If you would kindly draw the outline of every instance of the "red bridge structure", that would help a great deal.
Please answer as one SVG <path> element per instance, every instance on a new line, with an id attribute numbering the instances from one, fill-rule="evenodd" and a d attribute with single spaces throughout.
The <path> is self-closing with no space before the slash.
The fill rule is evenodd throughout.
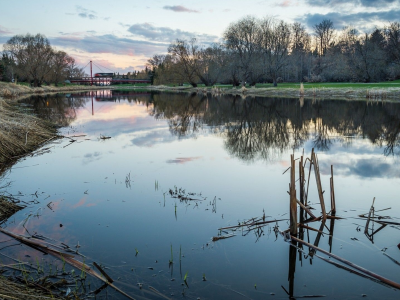
<path id="1" fill-rule="evenodd" d="M 95 73 L 93 77 L 92 68 L 92 61 L 90 61 L 90 77 L 75 78 L 71 78 L 68 80 L 72 83 L 76 83 L 82 85 L 90 85 L 103 86 L 115 84 L 127 83 L 132 84 L 142 83 L 150 84 L 152 83 L 150 79 L 136 79 L 118 78 L 113 74 L 115 73 Z"/>

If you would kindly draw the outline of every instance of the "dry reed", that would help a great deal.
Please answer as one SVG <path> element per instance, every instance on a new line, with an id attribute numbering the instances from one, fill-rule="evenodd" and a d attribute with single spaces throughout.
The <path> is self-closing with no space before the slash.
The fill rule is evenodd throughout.
<path id="1" fill-rule="evenodd" d="M 68 86 L 63 86 L 57 87 L 53 86 L 31 87 L 24 85 L 17 84 L 11 83 L 0 82 L 0 97 L 7 98 L 13 98 L 18 97 L 22 95 L 37 94 L 41 94 L 62 92 L 77 91 L 89 90 L 110 89 L 110 86 L 103 87 L 95 86 L 80 85 Z"/>
<path id="2" fill-rule="evenodd" d="M 14 105 L 7 103 L 4 99 L 0 98 L 0 166 L 10 162 L 25 154 L 29 153 L 45 142 L 56 137 L 56 128 L 48 122 L 21 111 Z"/>
<path id="3" fill-rule="evenodd" d="M 60 299 L 67 299 L 63 298 L 57 297 L 49 293 L 42 289 L 29 287 L 27 285 L 14 282 L 0 275 L 0 299 L 18 299 L 31 300 Z M 73 298 L 68 298 L 71 299 Z"/>
<path id="4" fill-rule="evenodd" d="M 300 96 L 304 96 L 304 87 L 303 83 L 300 83 L 300 92 L 299 90 Z"/>
<path id="5" fill-rule="evenodd" d="M 5 196 L 0 195 L 0 224 L 5 220 L 18 211 L 23 208 L 23 207 L 16 204 Z"/>

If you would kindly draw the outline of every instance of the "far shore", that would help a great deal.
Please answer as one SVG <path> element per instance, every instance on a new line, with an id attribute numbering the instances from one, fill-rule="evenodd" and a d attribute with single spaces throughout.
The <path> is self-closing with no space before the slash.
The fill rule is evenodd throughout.
<path id="1" fill-rule="evenodd" d="M 213 87 L 193 87 L 188 85 L 180 86 L 153 85 L 143 86 L 125 85 L 103 86 L 70 85 L 66 86 L 53 86 L 31 87 L 24 85 L 10 83 L 0 82 L 0 97 L 18 100 L 22 98 L 37 94 L 38 95 L 74 92 L 93 90 L 112 89 L 136 89 L 154 91 L 186 93 L 194 93 L 216 95 L 226 95 L 260 97 L 285 97 L 296 98 L 303 97 L 306 99 L 326 99 L 349 100 L 388 100 L 395 101 L 400 100 L 400 88 L 399 84 L 388 84 L 384 86 L 378 83 L 376 87 L 372 84 L 363 86 L 363 84 L 341 84 L 336 87 L 332 84 L 316 84 L 310 89 L 311 83 L 301 91 L 300 84 L 282 84 L 277 87 L 266 87 L 262 85 L 259 87 L 234 87 L 227 85 L 217 85 Z"/>
<path id="2" fill-rule="evenodd" d="M 114 88 L 114 86 L 98 86 L 78 85 L 56 86 L 49 86 L 45 85 L 41 87 L 31 87 L 24 85 L 16 84 L 12 83 L 0 82 L 0 97 L 7 99 L 16 99 L 18 100 L 27 96 L 38 95 L 44 95 L 60 93 L 77 92 L 81 91 L 96 90 L 105 89 L 109 90 Z"/>
<path id="3" fill-rule="evenodd" d="M 189 93 L 198 93 L 216 95 L 232 95 L 245 97 L 247 96 L 256 97 L 283 97 L 298 98 L 303 97 L 306 99 L 326 99 L 349 100 L 400 100 L 400 87 L 376 87 L 370 88 L 358 87 L 354 88 L 332 87 L 310 88 L 306 88 L 302 91 L 298 88 L 293 88 L 279 87 L 275 88 L 271 87 L 266 88 L 262 87 L 229 87 L 225 86 L 207 87 L 178 86 L 174 87 L 162 85 L 157 86 L 136 87 L 132 86 L 121 87 L 124 89 L 144 89 L 154 91 Z"/>
<path id="4" fill-rule="evenodd" d="M 59 137 L 55 125 L 34 116 L 29 116 L 29 123 L 25 113 L 16 111 L 16 107 L 9 106 L 6 102 L 10 103 L 20 99 L 34 95 L 46 95 L 50 94 L 86 91 L 90 90 L 113 89 L 133 90 L 138 89 L 151 91 L 185 93 L 194 93 L 213 96 L 230 95 L 244 97 L 271 97 L 313 99 L 321 100 L 326 99 L 338 100 L 379 101 L 400 101 L 400 87 L 384 87 L 380 86 L 375 88 L 353 87 L 350 86 L 346 88 L 338 87 L 305 88 L 303 91 L 298 88 L 294 88 L 295 84 L 293 84 L 289 87 L 282 86 L 277 88 L 267 87 L 241 87 L 235 88 L 231 86 L 202 87 L 180 86 L 175 87 L 162 85 L 156 86 L 83 86 L 77 85 L 54 87 L 56 86 L 45 86 L 38 88 L 34 88 L 17 84 L 0 82 L 0 119 L 3 126 L 0 129 L 0 137 L 2 137 L 2 151 L 0 151 L 0 170 L 10 163 L 27 154 L 33 151 L 51 139 Z M 26 122 L 19 122 L 24 119 Z M 34 129 L 33 126 L 39 126 Z"/>

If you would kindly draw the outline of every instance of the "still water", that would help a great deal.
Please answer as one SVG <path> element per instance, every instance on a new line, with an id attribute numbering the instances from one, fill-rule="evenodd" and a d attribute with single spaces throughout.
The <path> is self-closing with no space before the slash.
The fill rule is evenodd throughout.
<path id="1" fill-rule="evenodd" d="M 334 166 L 337 215 L 347 219 L 336 221 L 331 249 L 333 253 L 393 281 L 400 282 L 400 268 L 381 251 L 400 261 L 400 226 L 387 226 L 373 236 L 372 242 L 364 233 L 365 220 L 360 220 L 357 216 L 368 212 L 374 196 L 376 210 L 392 208 L 380 214 L 392 217 L 392 222 L 400 222 L 400 197 L 398 192 L 400 181 L 400 104 L 383 102 L 282 99 L 159 93 L 125 91 L 103 91 L 95 93 L 73 94 L 33 98 L 23 101 L 22 105 L 36 114 L 60 125 L 60 133 L 71 138 L 63 138 L 45 146 L 46 150 L 20 161 L 3 175 L 3 182 L 13 182 L 8 191 L 31 204 L 14 216 L 5 225 L 8 230 L 20 233 L 37 233 L 78 248 L 87 261 L 101 263 L 120 288 L 137 299 L 187 298 L 192 299 L 285 299 L 289 297 L 283 288 L 289 291 L 289 266 L 294 277 L 294 298 L 309 295 L 326 295 L 325 299 L 354 299 L 366 294 L 369 299 L 399 299 L 400 292 L 334 266 L 318 258 L 299 253 L 290 255 L 290 245 L 273 230 L 274 222 L 259 230 L 249 232 L 238 230 L 232 238 L 212 242 L 212 237 L 219 236 L 218 228 L 235 225 L 245 220 L 265 214 L 267 220 L 288 218 L 289 206 L 288 184 L 289 172 L 283 174 L 290 164 L 290 154 L 309 156 L 313 147 L 318 154 L 323 189 L 329 190 L 330 166 Z M 9 254 L 33 261 L 36 256 L 22 246 L 3 249 Z M 317 190 L 311 185 L 309 198 L 316 214 L 321 215 Z M 97 295 L 97 299 L 125 299 L 110 288 Z M 197 200 L 181 201 L 170 194 L 176 187 Z M 323 234 L 318 246 L 329 251 L 329 234 Z M 289 221 L 280 221 L 279 230 L 287 230 Z M 314 243 L 317 234 L 310 231 L 309 240 Z M 153 293 L 149 286 L 158 290 L 164 297 Z M 10 239 L 0 235 L 0 242 Z M 329 232 L 329 222 L 323 232 Z M 93 278 L 93 286 L 100 285 Z M 312 225 L 319 230 L 320 223 Z"/>

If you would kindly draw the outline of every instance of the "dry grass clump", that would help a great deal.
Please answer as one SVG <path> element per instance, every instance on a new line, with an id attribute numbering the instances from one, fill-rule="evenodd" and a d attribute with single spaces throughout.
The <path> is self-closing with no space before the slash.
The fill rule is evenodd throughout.
<path id="1" fill-rule="evenodd" d="M 109 85 L 105 87 L 93 86 L 78 85 L 72 86 L 63 86 L 57 87 L 53 86 L 31 87 L 24 85 L 16 84 L 12 83 L 0 82 L 0 97 L 7 98 L 14 98 L 22 95 L 31 94 L 37 94 L 52 93 L 74 91 L 93 90 L 106 89 L 110 89 Z"/>
<path id="2" fill-rule="evenodd" d="M 31 90 L 29 87 L 21 85 L 14 84 L 10 83 L 0 82 L 0 97 L 7 98 L 12 98 L 22 94 L 27 93 Z"/>
<path id="3" fill-rule="evenodd" d="M 52 138 L 56 137 L 56 128 L 46 121 L 20 111 L 14 106 L 7 103 L 4 99 L 0 98 L 0 164 L 4 164 L 20 156 L 36 149 L 38 146 Z"/>
<path id="4" fill-rule="evenodd" d="M 18 211 L 23 208 L 23 207 L 16 204 L 12 201 L 11 201 L 4 196 L 0 195 L 0 224 L 11 216 Z"/>
<path id="5" fill-rule="evenodd" d="M 56 297 L 42 289 L 36 288 L 32 288 L 26 285 L 17 283 L 10 280 L 0 275 L 0 300 L 7 299 L 7 300 L 12 299 L 36 300 L 55 299 L 63 299 L 65 298 Z"/>

